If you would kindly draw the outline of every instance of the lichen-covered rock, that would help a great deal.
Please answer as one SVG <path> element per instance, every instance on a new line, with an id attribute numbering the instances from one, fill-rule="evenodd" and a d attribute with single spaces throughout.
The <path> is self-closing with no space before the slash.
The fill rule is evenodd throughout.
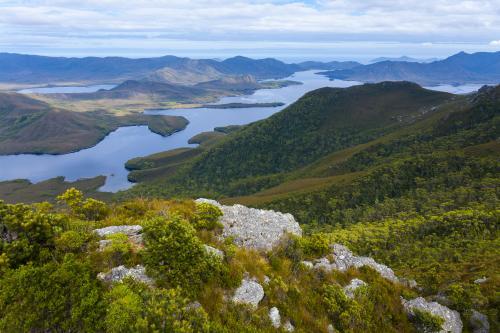
<path id="1" fill-rule="evenodd" d="M 318 269 L 321 268 L 329 271 L 334 270 L 345 271 L 352 267 L 357 268 L 364 266 L 369 266 L 375 270 L 383 277 L 393 282 L 399 282 L 399 280 L 394 273 L 392 269 L 385 265 L 377 263 L 373 258 L 360 256 L 356 256 L 345 246 L 338 244 L 334 244 L 332 253 L 334 258 L 331 260 L 327 257 L 321 258 L 314 261 L 314 268 Z"/>
<path id="2" fill-rule="evenodd" d="M 261 300 L 263 299 L 264 295 L 264 289 L 259 283 L 252 279 L 244 278 L 240 286 L 236 291 L 232 299 L 235 303 L 252 305 L 252 307 L 256 308 Z"/>
<path id="3" fill-rule="evenodd" d="M 450 309 L 436 302 L 427 302 L 423 297 L 419 297 L 408 301 L 402 298 L 401 300 L 404 307 L 406 311 L 410 316 L 414 316 L 414 310 L 417 309 L 421 311 L 429 312 L 433 315 L 438 316 L 444 319 L 441 331 L 438 332 L 443 333 L 447 332 L 456 333 L 461 333 L 462 331 L 463 325 L 458 312 Z"/>
<path id="4" fill-rule="evenodd" d="M 473 282 L 476 284 L 480 284 L 484 283 L 488 281 L 488 278 L 487 277 L 483 277 L 478 279 L 477 279 Z"/>
<path id="5" fill-rule="evenodd" d="M 234 237 L 233 238 L 237 246 L 248 248 L 262 250 L 269 250 L 278 244 L 283 235 L 287 233 L 298 235 L 302 235 L 302 231 L 299 225 L 291 214 L 285 214 L 269 210 L 263 210 L 245 207 L 241 205 L 227 206 L 219 204 L 217 201 L 206 199 L 197 199 L 196 203 L 208 203 L 219 207 L 223 213 L 220 222 L 223 226 L 222 238 Z"/>
<path id="6" fill-rule="evenodd" d="M 487 316 L 473 309 L 471 315 L 470 320 L 470 324 L 473 330 L 473 333 L 489 333 L 490 331 L 490 325 Z"/>
<path id="7" fill-rule="evenodd" d="M 359 279 L 355 278 L 350 281 L 349 285 L 345 286 L 343 289 L 346 296 L 352 299 L 353 299 L 355 294 L 355 290 L 359 288 L 360 287 L 367 285 L 367 284 L 363 281 Z"/>
<path id="8" fill-rule="evenodd" d="M 269 312 L 269 317 L 273 327 L 278 328 L 281 326 L 281 317 L 278 308 L 274 307 L 272 307 Z"/>
<path id="9" fill-rule="evenodd" d="M 211 255 L 213 255 L 221 259 L 225 258 L 224 257 L 224 252 L 218 249 L 211 246 L 205 244 L 204 247 L 207 253 Z"/>
<path id="10" fill-rule="evenodd" d="M 151 285 L 153 284 L 153 280 L 148 276 L 147 276 L 145 271 L 145 267 L 138 265 L 132 268 L 127 268 L 122 265 L 117 267 L 112 268 L 109 272 L 105 273 L 102 272 L 98 274 L 98 278 L 104 281 L 109 282 L 120 282 L 127 277 L 131 277 L 137 280 L 145 283 Z"/>
<path id="11" fill-rule="evenodd" d="M 120 233 L 126 234 L 127 236 L 131 237 L 139 235 L 142 231 L 142 226 L 138 225 L 123 225 L 119 226 L 111 226 L 94 230 L 94 232 L 100 236 L 100 237 L 104 237 L 115 234 Z"/>

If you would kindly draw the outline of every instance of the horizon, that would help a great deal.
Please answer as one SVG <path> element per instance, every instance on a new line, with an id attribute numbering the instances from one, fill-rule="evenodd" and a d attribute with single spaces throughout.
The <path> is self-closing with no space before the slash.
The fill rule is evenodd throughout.
<path id="1" fill-rule="evenodd" d="M 476 2 L 467 0 L 409 1 L 388 4 L 382 1 L 310 0 L 244 0 L 235 2 L 226 0 L 202 0 L 196 1 L 162 0 L 152 1 L 134 0 L 124 3 L 117 0 L 106 1 L 82 0 L 77 3 L 66 0 L 49 1 L 41 0 L 8 0 L 0 4 L 0 49 L 5 52 L 51 56 L 83 57 L 90 56 L 154 57 L 168 54 L 193 58 L 226 58 L 239 55 L 255 58 L 273 57 L 288 62 L 307 60 L 351 60 L 366 62 L 374 58 L 407 56 L 420 59 L 433 58 L 444 58 L 462 51 L 470 53 L 500 51 L 500 0 L 484 0 L 479 7 Z"/>

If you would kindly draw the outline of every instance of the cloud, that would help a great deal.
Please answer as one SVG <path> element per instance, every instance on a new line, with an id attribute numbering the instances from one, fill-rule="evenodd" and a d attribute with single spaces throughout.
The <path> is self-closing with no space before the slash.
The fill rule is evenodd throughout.
<path id="1" fill-rule="evenodd" d="M 500 46 L 500 40 L 494 40 L 490 42 L 489 45 L 494 46 Z"/>
<path id="2" fill-rule="evenodd" d="M 75 41 L 98 44 L 107 38 L 115 38 L 124 41 L 146 37 L 151 40 L 200 41 L 275 42 L 299 42 L 310 43 L 344 41 L 382 41 L 426 43 L 453 42 L 481 42 L 486 44 L 500 35 L 500 0 L 482 0 L 480 5 L 471 0 L 311 0 L 96 0 L 7 0 L 0 3 L 0 41 L 4 44 L 16 45 L 30 39 L 60 39 L 53 44 L 69 45 Z"/>

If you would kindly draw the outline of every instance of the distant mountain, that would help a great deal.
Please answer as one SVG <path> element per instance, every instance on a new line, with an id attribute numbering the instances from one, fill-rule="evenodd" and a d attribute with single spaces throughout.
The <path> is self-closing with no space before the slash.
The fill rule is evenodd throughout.
<path id="1" fill-rule="evenodd" d="M 215 80 L 200 83 L 195 86 L 197 87 L 207 89 L 212 89 L 230 91 L 245 91 L 254 90 L 258 89 L 262 87 L 252 75 L 241 75 L 237 76 L 228 76 Z"/>
<path id="2" fill-rule="evenodd" d="M 257 60 L 239 56 L 220 61 L 209 59 L 194 59 L 171 56 L 133 59 L 121 57 L 92 57 L 78 58 L 52 57 L 6 53 L 0 53 L 0 82 L 4 83 L 51 84 L 69 82 L 89 83 L 100 82 L 121 82 L 128 79 L 146 79 L 151 81 L 187 85 L 192 85 L 202 82 L 216 80 L 228 75 L 251 75 L 258 80 L 288 77 L 298 70 L 315 69 L 334 69 L 349 68 L 353 65 L 334 62 L 324 65 L 320 63 L 304 64 L 287 64 L 281 61 L 270 58 Z"/>
<path id="3" fill-rule="evenodd" d="M 429 63 L 395 62 L 389 61 L 385 61 L 363 66 L 359 66 L 351 69 L 325 72 L 324 74 L 333 79 L 355 80 L 365 82 L 396 81 L 411 81 L 424 85 L 482 83 L 496 84 L 500 82 L 500 52 L 490 53 L 483 52 L 470 54 L 462 52 L 445 59 Z"/>
<path id="4" fill-rule="evenodd" d="M 110 132 L 121 126 L 138 125 L 148 125 L 153 132 L 166 136 L 186 127 L 188 122 L 185 118 L 173 116 L 157 116 L 153 117 L 140 114 L 136 115 L 116 116 L 101 112 L 76 112 L 55 108 L 44 102 L 36 100 L 21 94 L 13 93 L 0 93 L 0 154 L 35 153 L 65 153 L 89 147 L 97 143 Z"/>
<path id="5" fill-rule="evenodd" d="M 370 63 L 374 63 L 386 61 L 392 61 L 407 62 L 428 63 L 439 60 L 439 58 L 428 58 L 422 59 L 418 58 L 414 58 L 406 56 L 402 56 L 400 57 L 382 57 L 376 58 L 371 60 Z"/>
<path id="6" fill-rule="evenodd" d="M 311 61 L 302 62 L 296 65 L 302 70 L 336 70 L 349 69 L 354 68 L 361 65 L 360 63 L 352 61 L 338 62 L 340 61 L 323 62 Z"/>

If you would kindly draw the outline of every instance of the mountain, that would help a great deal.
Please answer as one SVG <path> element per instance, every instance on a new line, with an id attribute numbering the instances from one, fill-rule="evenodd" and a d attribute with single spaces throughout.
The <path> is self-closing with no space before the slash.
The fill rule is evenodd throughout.
<path id="1" fill-rule="evenodd" d="M 53 107 L 46 103 L 21 94 L 11 93 L 0 93 L 0 154 L 39 153 L 66 153 L 92 146 L 104 138 L 107 134 L 121 126 L 138 125 L 148 125 L 152 131 L 165 136 L 186 127 L 188 122 L 185 118 L 172 116 L 161 116 L 150 118 L 150 116 L 136 115 L 115 116 L 104 112 L 74 112 Z"/>
<path id="2" fill-rule="evenodd" d="M 156 81 L 178 84 L 192 84 L 217 79 L 224 75 L 251 75 L 259 79 L 281 78 L 293 74 L 298 68 L 294 65 L 290 65 L 274 59 L 262 59 L 258 60 L 242 57 L 235 57 L 220 61 L 205 59 L 198 60 L 168 56 L 153 58 L 141 58 L 135 59 L 119 57 L 93 57 L 77 58 L 53 57 L 4 53 L 0 53 L 0 82 L 7 83 L 25 83 L 30 84 L 68 82 L 117 82 L 129 79 L 138 79 L 149 78 Z"/>
<path id="3" fill-rule="evenodd" d="M 430 63 L 395 62 L 391 61 L 385 61 L 363 66 L 359 66 L 351 69 L 326 72 L 324 74 L 333 79 L 355 80 L 364 82 L 395 81 L 400 81 L 402 80 L 415 82 L 423 85 L 456 84 L 476 83 L 487 84 L 496 84 L 500 82 L 500 52 L 489 53 L 484 52 L 469 54 L 462 52 L 448 58 Z"/>
<path id="4" fill-rule="evenodd" d="M 229 91 L 252 91 L 263 87 L 258 83 L 256 79 L 251 75 L 241 75 L 239 76 L 226 76 L 219 79 L 200 83 L 197 84 L 196 87 L 207 89 L 211 89 Z"/>
<path id="5" fill-rule="evenodd" d="M 309 93 L 287 108 L 265 120 L 257 122 L 233 133 L 216 148 L 207 151 L 184 172 L 179 173 L 180 182 L 185 176 L 196 183 L 199 189 L 230 194 L 248 179 L 262 178 L 263 184 L 275 175 L 300 168 L 332 152 L 373 140 L 417 120 L 436 106 L 453 97 L 453 95 L 424 89 L 414 83 L 404 82 L 386 82 L 378 84 L 368 84 L 346 88 L 323 88 Z"/>
<path id="6" fill-rule="evenodd" d="M 376 58 L 371 60 L 370 63 L 374 63 L 386 61 L 401 62 L 408 62 L 427 63 L 433 62 L 439 60 L 439 58 L 424 58 L 426 59 L 407 57 L 409 56 L 402 56 L 400 57 L 382 57 Z"/>
<path id="7" fill-rule="evenodd" d="M 349 69 L 354 68 L 361 65 L 360 63 L 353 61 L 346 61 L 342 62 L 338 61 L 325 62 L 311 61 L 302 62 L 296 65 L 302 70 L 336 70 Z"/>

